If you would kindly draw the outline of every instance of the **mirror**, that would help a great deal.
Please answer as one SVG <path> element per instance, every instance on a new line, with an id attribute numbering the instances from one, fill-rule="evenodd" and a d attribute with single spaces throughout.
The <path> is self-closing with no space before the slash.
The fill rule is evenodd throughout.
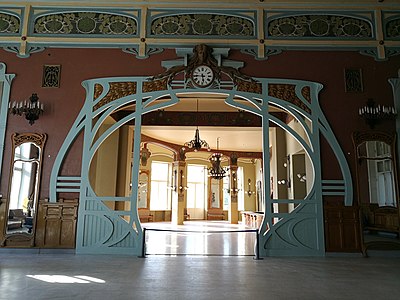
<path id="1" fill-rule="evenodd" d="M 149 181 L 149 177 L 148 172 L 144 171 L 140 171 L 138 182 L 138 207 L 139 209 L 144 208 L 148 208 L 148 193 Z"/>
<path id="2" fill-rule="evenodd" d="M 223 180 L 213 179 L 215 178 L 210 178 L 210 195 L 209 193 L 210 200 L 209 207 L 212 208 L 217 209 L 221 208 L 220 194 L 221 188 L 220 189 L 221 181 Z"/>
<path id="3" fill-rule="evenodd" d="M 362 251 L 365 256 L 368 249 L 400 249 L 400 242 L 399 238 L 400 230 L 399 226 L 400 220 L 398 190 L 397 182 L 396 161 L 394 157 L 394 145 L 395 137 L 386 133 L 373 132 L 369 133 L 357 133 L 353 134 L 353 139 L 357 162 L 357 179 L 358 203 L 360 211 L 360 222 L 362 235 Z"/>
<path id="4" fill-rule="evenodd" d="M 11 165 L 9 187 L 7 207 L 6 208 L 7 213 L 6 218 L 5 235 L 6 239 L 11 236 L 17 235 L 21 235 L 29 237 L 33 237 L 35 228 L 36 215 L 38 206 L 38 199 L 43 149 L 46 139 L 46 134 L 27 133 L 21 134 L 14 133 L 11 138 L 13 147 Z"/>
<path id="5" fill-rule="evenodd" d="M 374 140 L 370 141 L 365 141 L 358 145 L 357 150 L 358 160 L 360 165 L 363 170 L 364 177 L 368 180 L 368 195 L 365 195 L 369 203 L 375 204 L 379 207 L 387 206 L 392 207 L 397 207 L 396 195 L 394 181 L 393 159 L 391 151 L 391 147 L 392 146 L 383 141 Z"/>

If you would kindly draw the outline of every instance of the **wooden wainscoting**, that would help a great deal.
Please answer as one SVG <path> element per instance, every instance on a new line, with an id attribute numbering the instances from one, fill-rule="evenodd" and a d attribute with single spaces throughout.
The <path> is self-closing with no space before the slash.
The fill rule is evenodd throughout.
<path id="1" fill-rule="evenodd" d="M 327 203 L 325 201 L 324 206 L 325 239 L 325 244 L 326 252 L 361 252 L 361 245 L 360 228 L 358 207 L 353 206 L 349 207 L 344 206 L 342 203 L 335 202 Z"/>
<path id="2" fill-rule="evenodd" d="M 50 203 L 43 200 L 39 201 L 39 206 L 36 233 L 36 246 L 42 248 L 75 248 L 76 225 L 77 221 L 78 203 L 78 199 L 60 199 L 60 201 L 56 203 Z"/>

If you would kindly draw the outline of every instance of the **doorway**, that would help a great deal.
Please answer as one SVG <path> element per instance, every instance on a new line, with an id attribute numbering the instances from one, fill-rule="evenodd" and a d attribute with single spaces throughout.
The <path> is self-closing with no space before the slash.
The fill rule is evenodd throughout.
<path id="1" fill-rule="evenodd" d="M 186 208 L 191 220 L 205 220 L 205 205 L 207 197 L 206 198 L 207 185 L 206 175 L 207 177 L 205 165 L 198 165 L 188 164 L 187 169 L 187 203 Z"/>

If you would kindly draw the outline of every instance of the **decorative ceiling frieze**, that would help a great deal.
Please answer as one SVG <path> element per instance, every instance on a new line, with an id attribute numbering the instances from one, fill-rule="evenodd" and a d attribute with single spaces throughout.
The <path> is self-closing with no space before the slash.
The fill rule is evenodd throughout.
<path id="1" fill-rule="evenodd" d="M 399 16 L 396 18 L 391 19 L 386 23 L 385 32 L 385 36 L 387 39 L 394 40 L 400 40 L 400 16 Z"/>
<path id="2" fill-rule="evenodd" d="M 12 14 L 0 12 L 0 33 L 3 34 L 9 34 L 13 35 L 14 34 L 18 34 L 20 29 L 20 19 Z"/>
<path id="3" fill-rule="evenodd" d="M 185 14 L 175 14 L 164 16 L 157 16 L 151 20 L 150 35 L 153 36 L 162 36 L 175 37 L 176 35 L 181 36 L 192 36 L 215 37 L 221 36 L 240 37 L 255 37 L 255 29 L 254 20 L 249 19 L 241 16 L 229 14 L 217 14 L 213 12 L 207 12 L 209 13 Z"/>
<path id="4" fill-rule="evenodd" d="M 373 39 L 373 27 L 370 21 L 359 18 L 344 15 L 334 14 L 327 14 L 321 13 L 319 14 L 307 15 L 303 14 L 299 15 L 285 16 L 269 20 L 267 24 L 268 31 L 268 35 L 273 38 L 279 37 L 290 38 L 308 38 L 319 39 L 323 38 L 338 39 L 348 38 L 355 39 Z"/>
<path id="5" fill-rule="evenodd" d="M 34 20 L 33 34 L 37 34 L 72 35 L 124 35 L 134 36 L 137 35 L 137 21 L 132 17 L 128 17 L 123 15 L 108 13 L 103 13 L 87 11 L 79 11 L 77 12 L 55 13 L 42 15 Z"/>
<path id="6" fill-rule="evenodd" d="M 134 6 L 126 0 L 117 3 L 95 2 L 83 2 L 78 9 L 72 2 L 64 1 L 62 6 L 55 1 L 36 1 L 32 4 L 28 1 L 0 3 L 0 46 L 7 51 L 15 52 L 19 57 L 25 57 L 49 47 L 92 48 L 118 48 L 139 58 L 144 58 L 167 49 L 184 47 L 189 48 L 201 43 L 213 44 L 215 48 L 225 45 L 251 55 L 258 59 L 264 59 L 288 50 L 346 50 L 374 56 L 376 60 L 384 60 L 391 56 L 400 54 L 400 4 L 384 1 L 372 4 L 368 1 L 360 1 L 352 6 L 339 1 L 327 1 L 303 4 L 300 0 L 295 4 L 291 1 L 254 1 L 247 3 L 236 1 L 234 6 L 215 1 L 204 3 L 190 3 L 190 6 L 168 1 L 162 4 L 152 1 L 139 2 Z"/>

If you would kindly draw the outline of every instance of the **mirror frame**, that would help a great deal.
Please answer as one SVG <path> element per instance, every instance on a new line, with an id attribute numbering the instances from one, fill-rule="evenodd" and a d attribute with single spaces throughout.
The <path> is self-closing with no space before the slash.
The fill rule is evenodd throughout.
<path id="1" fill-rule="evenodd" d="M 352 136 L 355 154 L 356 164 L 356 169 L 357 191 L 357 202 L 359 206 L 361 204 L 361 200 L 359 196 L 360 194 L 360 184 L 359 167 L 360 161 L 359 163 L 358 150 L 358 146 L 365 142 L 372 141 L 378 141 L 383 142 L 389 145 L 392 155 L 392 159 L 394 182 L 398 182 L 398 178 L 396 158 L 395 145 L 396 138 L 395 134 L 390 134 L 382 132 L 374 131 L 369 131 L 365 132 L 354 132 Z M 399 208 L 399 188 L 397 184 L 395 184 L 396 199 L 397 205 L 398 210 Z"/>
<path id="2" fill-rule="evenodd" d="M 376 141 L 383 142 L 389 145 L 390 147 L 392 157 L 393 177 L 395 183 L 399 182 L 398 181 L 398 175 L 396 153 L 395 148 L 396 136 L 393 132 L 392 134 L 383 132 L 375 131 L 368 131 L 364 132 L 354 132 L 352 136 L 353 146 L 354 146 L 356 167 L 355 169 L 356 175 L 357 197 L 357 203 L 359 214 L 359 218 L 360 234 L 362 249 L 361 249 L 364 256 L 368 256 L 367 253 L 367 249 L 370 247 L 376 249 L 385 246 L 379 241 L 374 241 L 366 243 L 364 240 L 364 236 L 363 232 L 364 228 L 363 223 L 363 214 L 362 210 L 365 203 L 361 201 L 360 194 L 361 190 L 360 183 L 360 167 L 361 159 L 359 156 L 358 148 L 362 143 L 370 141 Z M 400 221 L 400 203 L 399 188 L 398 184 L 395 184 L 395 192 L 396 194 L 395 199 L 397 207 L 393 207 L 393 210 L 397 209 L 397 216 Z"/>
<path id="3" fill-rule="evenodd" d="M 222 179 L 215 179 L 211 177 L 209 177 L 208 186 L 208 208 L 206 208 L 210 211 L 216 210 L 218 211 L 222 211 L 223 209 L 223 183 Z M 216 194 L 216 201 L 220 202 L 218 207 L 212 207 L 213 203 L 212 198 L 213 192 L 217 193 Z M 214 180 L 219 183 L 218 184 L 218 190 L 214 191 L 214 186 L 213 182 Z"/>
<path id="4" fill-rule="evenodd" d="M 30 243 L 30 246 L 33 247 L 35 242 L 35 237 L 37 214 L 38 214 L 40 186 L 41 178 L 41 172 L 43 160 L 43 156 L 44 146 L 46 142 L 47 138 L 47 134 L 31 133 L 13 133 L 11 137 L 12 142 L 12 146 L 9 178 L 7 198 L 5 210 L 4 226 L 3 233 L 3 240 L 1 243 L 2 247 L 6 246 L 8 240 L 17 243 L 18 245 L 22 243 Z M 9 207 L 11 190 L 14 167 L 15 155 L 15 148 L 25 143 L 32 143 L 39 148 L 40 151 L 38 159 L 37 180 L 35 188 L 36 192 L 35 192 L 33 201 L 34 205 L 34 211 L 35 211 L 32 222 L 33 222 L 31 234 L 19 232 L 17 233 L 7 233 L 7 225 L 9 213 Z"/>
<path id="5" fill-rule="evenodd" d="M 138 210 L 149 210 L 150 204 L 150 175 L 148 170 L 141 170 L 139 171 L 138 184 L 140 183 L 140 176 L 145 175 L 147 176 L 146 189 L 147 189 L 146 194 L 146 207 L 139 207 L 139 199 L 140 187 L 138 187 Z"/>

